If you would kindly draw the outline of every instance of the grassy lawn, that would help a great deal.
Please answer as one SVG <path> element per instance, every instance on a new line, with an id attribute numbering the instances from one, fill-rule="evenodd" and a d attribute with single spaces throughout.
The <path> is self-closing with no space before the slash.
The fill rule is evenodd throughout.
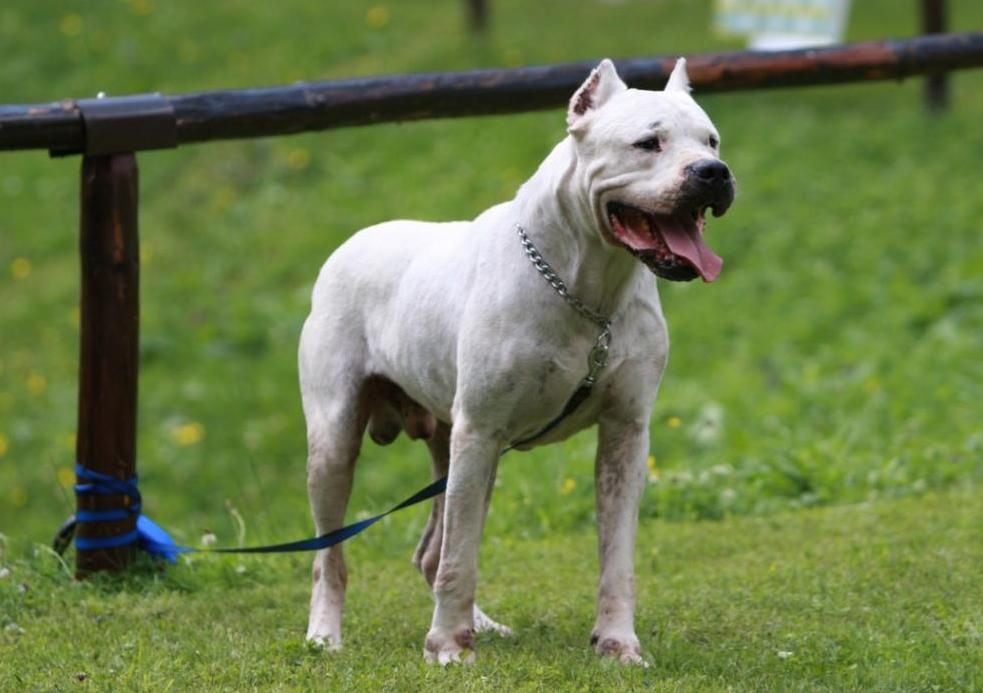
<path id="1" fill-rule="evenodd" d="M 983 497 L 978 491 L 957 490 L 908 499 L 699 523 L 647 520 L 642 527 L 639 551 L 639 631 L 649 669 L 627 669 L 597 660 L 587 647 L 596 565 L 593 534 L 585 531 L 560 532 L 546 541 L 491 535 L 483 550 L 483 601 L 491 613 L 517 629 L 514 638 L 481 637 L 475 669 L 436 670 L 422 663 L 421 651 L 431 603 L 421 579 L 403 555 L 387 555 L 356 539 L 352 544 L 346 650 L 333 656 L 310 650 L 302 644 L 309 571 L 307 561 L 296 557 L 272 559 L 201 558 L 161 574 L 148 569 L 121 581 L 73 582 L 49 553 L 9 563 L 10 576 L 0 581 L 0 606 L 9 622 L 0 634 L 0 690 L 69 689 L 81 679 L 99 690 L 250 690 L 337 690 L 354 687 L 373 690 L 617 690 L 640 688 L 660 690 L 978 690 L 983 683 L 983 586 L 977 573 L 983 557 Z"/>
<path id="2" fill-rule="evenodd" d="M 585 647 L 593 590 L 593 431 L 552 447 L 505 459 L 486 533 L 483 592 L 491 610 L 521 630 L 513 643 L 484 642 L 479 670 L 446 674 L 456 685 L 596 688 L 603 683 L 690 687 L 973 688 L 980 643 L 979 514 L 983 459 L 983 197 L 976 175 L 983 143 L 983 71 L 955 75 L 953 109 L 935 118 L 922 112 L 917 82 L 723 95 L 701 99 L 723 134 L 723 152 L 739 180 L 739 197 L 728 217 L 711 222 L 709 240 L 726 262 L 721 280 L 711 286 L 662 284 L 674 351 L 652 423 L 652 481 L 643 504 L 646 532 L 640 547 L 640 632 L 654 666 L 646 672 L 619 672 L 595 663 Z M 185 543 L 213 531 L 222 543 L 290 540 L 311 532 L 304 486 L 304 435 L 296 384 L 296 343 L 318 267 L 332 249 L 358 227 L 389 218 L 464 219 L 511 195 L 563 133 L 563 112 L 382 126 L 284 138 L 208 145 L 140 155 L 142 292 L 139 468 L 147 512 Z M 71 585 L 53 558 L 37 551 L 72 508 L 78 322 L 77 161 L 30 152 L 0 155 L 0 531 L 6 538 L 0 565 L 12 574 L 0 582 L 0 687 L 68 687 L 79 670 L 106 688 L 210 685 L 240 688 L 324 682 L 394 688 L 443 680 L 418 665 L 428 600 L 405 562 L 424 521 L 422 510 L 389 519 L 353 544 L 355 571 L 346 654 L 326 661 L 301 647 L 308 558 L 201 560 L 161 575 L 150 570 L 121 584 Z M 460 2 L 279 3 L 9 0 L 0 7 L 0 103 L 24 103 L 82 96 L 277 84 L 307 79 L 737 48 L 737 43 L 709 33 L 711 3 L 686 0 L 594 2 L 495 0 L 492 32 L 478 39 L 465 33 Z M 402 441 L 388 448 L 365 446 L 350 515 L 381 510 L 427 481 L 426 451 Z M 916 34 L 916 3 L 854 2 L 851 40 Z M 954 30 L 983 27 L 983 4 L 952 0 Z"/>

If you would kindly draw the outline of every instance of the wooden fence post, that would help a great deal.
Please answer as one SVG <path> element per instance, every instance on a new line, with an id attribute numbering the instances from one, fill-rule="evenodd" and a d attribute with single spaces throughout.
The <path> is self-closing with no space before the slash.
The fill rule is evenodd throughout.
<path id="1" fill-rule="evenodd" d="M 82 158 L 80 236 L 81 268 L 81 324 L 77 448 L 77 460 L 84 468 L 122 480 L 135 476 L 138 357 L 139 276 L 138 239 L 138 170 L 134 153 L 106 155 L 87 155 Z M 134 556 L 135 544 L 118 547 L 77 551 L 76 574 L 80 578 L 94 571 L 123 569 Z M 123 520 L 80 522 L 77 530 L 79 538 L 98 539 L 122 535 L 135 530 L 136 514 L 126 513 Z M 133 502 L 125 495 L 76 494 L 78 511 L 121 509 Z"/>
<path id="2" fill-rule="evenodd" d="M 487 29 L 489 12 L 488 9 L 488 0 L 466 0 L 467 11 L 469 24 L 471 30 L 477 33 L 482 33 Z"/>
<path id="3" fill-rule="evenodd" d="M 944 73 L 935 73 L 930 75 L 925 79 L 924 96 L 926 107 L 933 112 L 942 112 L 948 107 L 949 99 L 948 76 Z M 922 34 L 929 34 L 945 33 L 946 29 L 946 7 L 945 0 L 921 0 L 922 18 Z"/>

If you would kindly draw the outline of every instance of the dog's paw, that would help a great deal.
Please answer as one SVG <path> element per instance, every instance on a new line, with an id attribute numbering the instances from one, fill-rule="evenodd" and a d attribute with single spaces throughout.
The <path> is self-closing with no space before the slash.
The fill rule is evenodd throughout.
<path id="1" fill-rule="evenodd" d="M 596 631 L 591 635 L 591 641 L 596 653 L 606 658 L 616 660 L 622 664 L 641 666 L 646 668 L 650 665 L 642 658 L 640 642 L 634 633 L 626 634 L 619 634 L 613 633 L 601 634 Z"/>
<path id="2" fill-rule="evenodd" d="M 454 663 L 472 665 L 475 661 L 474 638 L 474 630 L 469 627 L 464 627 L 451 631 L 447 631 L 440 629 L 431 629 L 426 638 L 424 649 L 424 658 L 427 663 L 436 664 L 443 666 Z"/>
<path id="3" fill-rule="evenodd" d="M 476 633 L 493 632 L 503 637 L 510 637 L 513 633 L 511 628 L 492 619 L 486 614 L 475 604 L 473 611 L 474 625 L 474 629 Z"/>
<path id="4" fill-rule="evenodd" d="M 329 634 L 316 634 L 308 633 L 306 637 L 307 646 L 313 649 L 331 652 L 336 652 L 342 650 L 342 642 L 340 636 Z"/>

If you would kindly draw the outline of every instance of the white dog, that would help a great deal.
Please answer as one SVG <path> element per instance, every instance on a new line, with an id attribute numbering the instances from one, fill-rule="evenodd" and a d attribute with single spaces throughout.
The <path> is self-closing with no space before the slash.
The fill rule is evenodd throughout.
<path id="1" fill-rule="evenodd" d="M 341 527 L 365 428 L 377 443 L 389 443 L 403 430 L 429 445 L 435 477 L 449 474 L 446 494 L 437 500 L 414 559 L 432 589 L 436 604 L 423 652 L 428 662 L 473 661 L 475 631 L 510 631 L 486 616 L 475 604 L 479 542 L 502 448 L 521 440 L 520 450 L 559 441 L 597 423 L 596 496 L 600 565 L 597 612 L 591 640 L 597 652 L 629 664 L 643 662 L 634 627 L 633 553 L 639 504 L 645 482 L 651 412 L 667 357 L 668 341 L 655 278 L 714 280 L 723 263 L 703 242 L 705 211 L 723 214 L 734 199 L 734 181 L 719 155 L 719 136 L 709 118 L 690 96 L 684 60 L 679 60 L 663 93 L 626 88 L 610 60 L 602 61 L 569 102 L 567 135 L 510 202 L 495 206 L 469 222 L 437 223 L 396 220 L 361 230 L 326 261 L 316 283 L 299 350 L 300 383 L 307 425 L 309 498 L 319 534 Z M 308 639 L 333 650 L 340 647 L 346 571 L 341 545 L 319 552 L 314 561 Z M 589 397 L 545 434 L 529 442 L 562 412 L 589 372 L 588 360 L 604 362 L 605 320 L 611 320 L 607 365 L 589 368 L 597 381 Z"/>

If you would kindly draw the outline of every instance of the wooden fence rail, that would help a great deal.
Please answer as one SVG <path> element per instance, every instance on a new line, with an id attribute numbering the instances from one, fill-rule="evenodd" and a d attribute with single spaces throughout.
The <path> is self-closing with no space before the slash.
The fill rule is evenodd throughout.
<path id="1" fill-rule="evenodd" d="M 218 91 L 156 97 L 139 105 L 154 111 L 163 129 L 173 127 L 173 143 L 160 142 L 162 133 L 148 126 L 145 139 L 129 137 L 118 146 L 118 151 L 133 151 L 224 139 L 248 138 L 404 120 L 525 112 L 563 105 L 596 61 L 512 69 L 401 75 L 306 83 L 270 88 Z M 689 58 L 689 71 L 694 88 L 701 93 L 897 79 L 983 66 L 983 32 L 926 35 L 909 39 L 858 43 L 825 48 L 774 52 L 737 52 L 695 55 Z M 94 152 L 88 145 L 81 101 L 68 100 L 54 103 L 0 106 L 0 150 L 47 149 L 57 154 Z M 662 88 L 674 63 L 675 56 L 616 60 L 619 71 L 630 85 L 645 88 Z M 127 132 L 150 121 L 126 111 L 125 97 L 101 99 L 106 110 L 119 106 L 120 112 L 130 118 Z M 104 147 L 94 151 L 109 153 Z"/>
<path id="2" fill-rule="evenodd" d="M 168 97 L 154 94 L 27 105 L 0 105 L 0 150 L 46 149 L 56 155 L 82 153 L 80 236 L 82 293 L 77 459 L 82 468 L 121 481 L 135 478 L 138 329 L 138 176 L 135 152 L 214 140 L 258 137 L 392 121 L 531 111 L 563 105 L 596 61 L 550 66 L 352 79 L 271 88 L 208 92 Z M 765 53 L 741 52 L 690 56 L 689 71 L 694 87 L 701 93 L 904 78 L 983 66 L 983 32 L 924 36 L 905 40 L 869 42 L 818 49 Z M 76 574 L 124 567 L 133 555 L 132 545 L 121 541 L 135 533 L 134 494 L 76 491 L 80 523 Z M 622 60 L 616 65 L 631 86 L 661 89 L 674 63 L 675 56 Z M 90 519 L 108 511 L 114 519 Z"/>

